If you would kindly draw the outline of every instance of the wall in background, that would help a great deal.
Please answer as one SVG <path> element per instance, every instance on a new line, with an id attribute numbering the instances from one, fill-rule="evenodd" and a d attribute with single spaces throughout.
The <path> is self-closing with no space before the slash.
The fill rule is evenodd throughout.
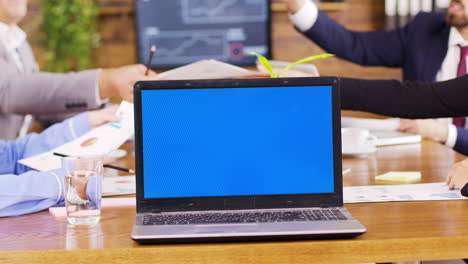
<path id="1" fill-rule="evenodd" d="M 135 37 L 133 13 L 133 0 L 100 0 L 102 6 L 100 14 L 99 30 L 101 35 L 101 46 L 95 51 L 94 55 L 96 67 L 110 67 L 136 63 Z M 273 13 L 272 26 L 273 55 L 275 60 L 294 61 L 301 58 L 318 54 L 324 51 L 295 31 L 289 20 L 286 12 L 278 11 Z M 340 23 L 353 30 L 381 30 L 385 28 L 384 0 L 345 0 L 346 4 L 343 10 L 329 12 L 330 15 Z M 321 74 L 372 79 L 401 79 L 401 70 L 378 67 L 363 67 L 335 58 L 331 58 L 315 62 Z M 41 64 L 43 51 L 41 44 L 43 37 L 40 31 L 40 0 L 29 0 L 30 4 L 28 16 L 21 25 L 29 35 L 29 39 L 33 46 L 34 52 Z"/>

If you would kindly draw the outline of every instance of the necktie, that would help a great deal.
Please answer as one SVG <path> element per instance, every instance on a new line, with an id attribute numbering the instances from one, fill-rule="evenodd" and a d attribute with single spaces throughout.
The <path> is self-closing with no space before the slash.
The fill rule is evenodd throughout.
<path id="1" fill-rule="evenodd" d="M 460 46 L 460 50 L 461 52 L 460 57 L 460 61 L 458 67 L 457 73 L 457 77 L 463 76 L 463 75 L 467 74 L 467 62 L 468 50 L 468 46 L 464 47 Z M 456 126 L 460 127 L 464 127 L 465 123 L 465 117 L 455 117 L 457 118 L 453 118 L 453 124 Z"/>

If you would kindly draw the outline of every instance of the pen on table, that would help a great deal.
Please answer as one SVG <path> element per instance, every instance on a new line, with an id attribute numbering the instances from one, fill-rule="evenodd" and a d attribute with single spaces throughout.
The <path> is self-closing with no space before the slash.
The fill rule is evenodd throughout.
<path id="1" fill-rule="evenodd" d="M 130 173 L 135 173 L 135 171 L 131 169 L 125 168 L 120 167 L 108 164 L 104 164 L 103 167 L 108 168 L 109 168 L 122 171 Z"/>
<path id="2" fill-rule="evenodd" d="M 53 155 L 61 157 L 68 157 L 68 155 L 63 154 L 55 152 L 54 151 Z"/>
<path id="3" fill-rule="evenodd" d="M 348 168 L 342 171 L 342 175 L 343 175 L 347 174 L 351 172 L 351 168 Z"/>
<path id="4" fill-rule="evenodd" d="M 131 169 L 120 167 L 108 164 L 104 164 L 103 167 L 108 168 L 109 168 L 126 172 L 131 173 L 135 173 L 135 171 Z M 53 152 L 53 155 L 61 157 L 69 157 L 69 155 L 61 154 L 62 153 Z"/>
<path id="5" fill-rule="evenodd" d="M 152 61 L 153 56 L 156 51 L 156 45 L 152 45 L 150 51 L 150 53 L 149 58 L 147 63 L 146 68 L 145 76 L 147 76 L 151 67 Z"/>

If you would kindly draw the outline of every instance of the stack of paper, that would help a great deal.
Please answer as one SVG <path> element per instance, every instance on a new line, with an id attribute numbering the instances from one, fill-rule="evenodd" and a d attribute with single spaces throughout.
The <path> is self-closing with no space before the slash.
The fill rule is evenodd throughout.
<path id="1" fill-rule="evenodd" d="M 210 79 L 233 78 L 256 76 L 261 73 L 255 71 L 251 71 L 244 69 L 240 67 L 229 64 L 215 60 L 202 60 L 193 63 L 164 72 L 158 75 L 158 77 L 164 80 L 177 80 L 200 79 Z"/>
<path id="2" fill-rule="evenodd" d="M 106 177 L 103 177 L 102 191 L 102 195 L 105 196 L 110 196 L 130 194 L 135 194 L 136 192 L 136 188 L 135 177 L 136 176 L 133 175 L 129 176 Z"/>

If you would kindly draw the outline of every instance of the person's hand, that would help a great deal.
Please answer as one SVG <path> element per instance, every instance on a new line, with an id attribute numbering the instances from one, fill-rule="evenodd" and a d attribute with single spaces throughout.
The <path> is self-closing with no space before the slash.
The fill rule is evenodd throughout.
<path id="1" fill-rule="evenodd" d="M 400 119 L 400 126 L 399 130 L 406 133 L 418 134 L 425 138 L 434 140 L 441 143 L 445 143 L 447 139 L 448 135 L 448 126 L 431 119 L 422 119 L 416 120 Z"/>
<path id="2" fill-rule="evenodd" d="M 290 13 L 294 14 L 302 8 L 305 3 L 306 0 L 283 0 L 283 1 L 287 6 Z"/>
<path id="3" fill-rule="evenodd" d="M 88 121 L 89 125 L 93 128 L 101 125 L 106 123 L 117 122 L 118 122 L 122 119 L 116 115 L 116 112 L 118 107 L 116 106 L 111 106 L 100 110 L 90 111 L 88 114 Z"/>
<path id="4" fill-rule="evenodd" d="M 468 159 L 464 159 L 466 160 L 457 163 L 453 166 L 452 167 L 449 172 L 447 177 L 446 182 L 449 187 L 450 190 L 453 190 L 455 187 L 462 188 L 468 183 Z"/>
<path id="5" fill-rule="evenodd" d="M 87 191 L 87 184 L 89 180 L 87 177 L 73 176 L 73 178 L 72 178 L 74 189 L 75 187 L 76 194 L 80 199 L 84 200 L 88 200 L 87 194 L 86 189 Z"/>
<path id="6" fill-rule="evenodd" d="M 101 98 L 107 98 L 113 96 L 117 96 L 121 98 L 130 102 L 133 102 L 133 86 L 137 81 L 146 80 L 156 80 L 157 76 L 151 69 L 146 77 L 145 73 L 147 67 L 141 64 L 135 64 L 137 65 L 132 65 L 115 68 L 104 69 L 99 73 L 98 80 L 99 87 Z"/>

